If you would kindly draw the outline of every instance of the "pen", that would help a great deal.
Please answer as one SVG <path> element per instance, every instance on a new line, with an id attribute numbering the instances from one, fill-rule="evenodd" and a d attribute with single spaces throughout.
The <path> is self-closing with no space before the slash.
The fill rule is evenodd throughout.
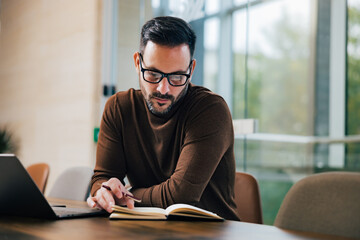
<path id="1" fill-rule="evenodd" d="M 124 196 L 129 198 L 135 201 L 136 202 L 141 202 L 141 199 L 136 198 L 136 197 L 124 192 L 122 192 Z M 102 187 L 110 191 L 112 191 L 110 187 L 106 185 L 103 184 Z"/>

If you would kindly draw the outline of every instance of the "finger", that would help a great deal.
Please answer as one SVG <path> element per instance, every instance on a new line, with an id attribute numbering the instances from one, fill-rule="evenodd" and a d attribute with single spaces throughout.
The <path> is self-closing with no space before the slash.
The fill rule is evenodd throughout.
<path id="1" fill-rule="evenodd" d="M 87 203 L 89 207 L 94 208 L 96 207 L 97 203 L 96 202 L 96 198 L 94 197 L 88 197 L 87 199 Z"/>
<path id="2" fill-rule="evenodd" d="M 114 205 L 111 201 L 111 200 L 106 199 L 104 195 L 100 194 L 101 195 L 97 196 L 97 201 L 98 203 L 101 207 L 103 209 L 110 213 L 112 212 L 112 205 Z"/>
<path id="3" fill-rule="evenodd" d="M 103 183 L 102 188 L 103 186 L 102 192 L 105 189 L 113 194 L 113 198 L 114 196 L 116 197 L 115 202 L 118 204 L 125 205 L 125 204 L 130 206 L 130 208 L 134 208 L 134 199 L 136 199 L 136 198 L 132 196 L 132 195 L 120 181 L 120 180 L 116 178 L 112 178 L 105 182 Z M 104 195 L 105 198 L 107 198 L 107 195 Z M 109 200 L 110 199 L 106 200 L 109 201 Z M 141 200 L 136 200 L 139 201 Z"/>
<path id="4" fill-rule="evenodd" d="M 104 204 L 104 208 L 109 212 L 113 211 L 112 210 L 112 207 L 115 203 L 114 196 L 113 198 L 113 193 L 110 191 L 106 189 L 102 189 L 101 191 L 102 203 Z"/>
<path id="5" fill-rule="evenodd" d="M 119 199 L 123 198 L 124 196 L 125 198 L 124 193 L 123 188 L 124 190 L 124 188 L 120 182 L 120 185 L 117 185 L 113 188 L 112 193 Z"/>
<path id="6" fill-rule="evenodd" d="M 93 208 L 103 209 L 103 207 L 102 207 L 96 202 L 95 201 L 95 206 Z"/>
<path id="7" fill-rule="evenodd" d="M 128 198 L 127 197 L 126 204 L 129 209 L 133 209 L 134 207 L 134 200 Z"/>
<path id="8" fill-rule="evenodd" d="M 98 189 L 95 196 L 92 200 L 96 202 L 98 207 L 107 211 L 110 212 L 112 211 L 112 207 L 114 200 L 113 201 L 112 193 L 104 188 L 99 188 L 101 189 Z"/>
<path id="9" fill-rule="evenodd" d="M 119 180 L 120 179 L 115 178 L 111 178 L 107 183 L 107 185 L 111 188 L 111 192 L 119 199 L 123 198 L 124 197 L 123 195 L 125 188 Z"/>

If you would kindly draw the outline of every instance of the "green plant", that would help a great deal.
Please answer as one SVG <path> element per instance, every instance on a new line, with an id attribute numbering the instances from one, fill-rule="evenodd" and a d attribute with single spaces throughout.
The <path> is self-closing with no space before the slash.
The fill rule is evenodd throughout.
<path id="1" fill-rule="evenodd" d="M 0 153 L 16 153 L 16 152 L 18 149 L 18 145 L 12 134 L 9 130 L 4 127 L 2 128 L 0 128 Z"/>

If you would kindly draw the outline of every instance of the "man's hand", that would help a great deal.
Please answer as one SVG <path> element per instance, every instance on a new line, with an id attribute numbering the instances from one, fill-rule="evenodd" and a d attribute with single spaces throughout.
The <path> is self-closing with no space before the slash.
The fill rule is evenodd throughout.
<path id="1" fill-rule="evenodd" d="M 125 195 L 133 195 L 127 191 L 124 185 L 123 186 L 119 179 L 115 178 L 111 178 L 106 182 L 103 183 L 101 188 L 97 190 L 97 191 L 94 197 L 89 197 L 87 200 L 88 205 L 93 208 L 96 207 L 104 209 L 108 212 L 112 212 L 112 207 L 114 204 L 121 205 L 127 205 L 127 207 L 131 209 L 134 208 L 134 200 L 133 200 Z"/>

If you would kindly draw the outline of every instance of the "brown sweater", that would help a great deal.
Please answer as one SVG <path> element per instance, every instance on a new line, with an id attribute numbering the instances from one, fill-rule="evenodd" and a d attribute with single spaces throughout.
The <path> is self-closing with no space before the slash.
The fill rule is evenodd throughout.
<path id="1" fill-rule="evenodd" d="M 97 147 L 97 158 L 94 175 L 92 179 L 92 195 L 98 190 L 102 183 L 112 177 L 116 177 L 122 181 L 127 176 L 132 188 L 131 192 L 137 197 L 143 200 L 140 206 L 151 206 L 165 208 L 176 203 L 185 203 L 200 207 L 216 213 L 226 219 L 233 220 L 240 220 L 235 211 L 234 192 L 235 163 L 233 150 L 234 144 L 234 138 L 231 114 L 223 98 L 202 87 L 190 84 L 188 91 L 184 98 L 172 108 L 169 115 L 165 118 L 156 116 L 149 111 L 140 90 L 131 89 L 125 92 L 119 92 L 110 98 L 105 107 L 100 128 L 99 139 Z"/>

